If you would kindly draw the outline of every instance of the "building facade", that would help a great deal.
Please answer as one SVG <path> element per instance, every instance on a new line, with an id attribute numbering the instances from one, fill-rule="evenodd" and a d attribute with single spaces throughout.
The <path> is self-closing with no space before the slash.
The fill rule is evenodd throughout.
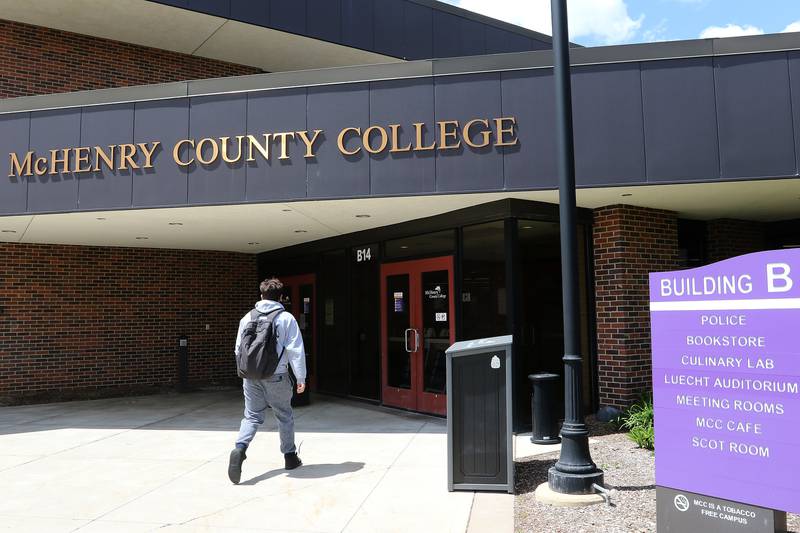
<path id="1" fill-rule="evenodd" d="M 430 0 L 245 2 L 232 0 L 37 2 L 35 7 L 4 0 L 0 46 L 0 153 L 6 163 L 0 181 L 0 398 L 6 403 L 146 392 L 176 385 L 178 338 L 188 338 L 190 384 L 206 385 L 235 383 L 232 347 L 238 320 L 257 298 L 257 281 L 273 274 L 285 279 L 287 305 L 298 318 L 306 340 L 313 390 L 444 415 L 444 349 L 457 340 L 514 334 L 515 420 L 520 429 L 530 422 L 528 373 L 561 370 L 562 332 L 552 68 L 549 38 Z M 739 254 L 800 244 L 800 35 L 783 35 L 572 49 L 581 278 L 581 324 L 586 408 L 625 407 L 651 386 L 647 273 L 696 266 Z"/>

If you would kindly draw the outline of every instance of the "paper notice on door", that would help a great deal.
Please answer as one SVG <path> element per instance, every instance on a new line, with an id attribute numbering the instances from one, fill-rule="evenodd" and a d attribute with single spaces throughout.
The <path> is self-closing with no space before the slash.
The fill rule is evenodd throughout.
<path id="1" fill-rule="evenodd" d="M 404 292 L 393 292 L 394 302 L 394 312 L 398 313 L 402 313 L 404 310 Z"/>
<path id="2" fill-rule="evenodd" d="M 441 313 L 436 312 L 438 313 L 435 313 L 435 321 L 438 322 L 447 322 L 447 312 Z"/>

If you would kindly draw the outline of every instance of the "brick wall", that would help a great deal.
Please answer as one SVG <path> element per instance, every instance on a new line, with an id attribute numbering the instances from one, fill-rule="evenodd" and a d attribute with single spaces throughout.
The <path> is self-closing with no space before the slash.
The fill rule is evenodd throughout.
<path id="1" fill-rule="evenodd" d="M 256 68 L 124 43 L 4 20 L 0 20 L 0 98 L 13 97 L 125 86 L 250 74 L 262 72 Z"/>
<path id="2" fill-rule="evenodd" d="M 652 370 L 650 345 L 648 273 L 654 271 L 676 270 L 678 259 L 677 216 L 670 212 L 622 205 L 616 205 L 595 209 L 593 230 L 597 327 L 597 338 L 599 401 L 601 405 L 622 408 L 635 401 L 642 391 L 650 390 Z"/>
<path id="3" fill-rule="evenodd" d="M 742 220 L 728 219 L 718 219 L 707 222 L 706 231 L 706 242 L 707 258 L 709 263 L 714 262 L 749 253 L 767 249 L 766 238 L 766 229 L 763 223 Z"/>
<path id="4" fill-rule="evenodd" d="M 185 334 L 189 339 L 189 380 L 191 384 L 214 384 L 237 380 L 232 353 L 238 321 L 258 298 L 256 258 L 252 255 L 218 252 L 0 243 L 0 402 L 9 403 L 117 395 L 156 390 L 176 384 L 178 336 Z"/>

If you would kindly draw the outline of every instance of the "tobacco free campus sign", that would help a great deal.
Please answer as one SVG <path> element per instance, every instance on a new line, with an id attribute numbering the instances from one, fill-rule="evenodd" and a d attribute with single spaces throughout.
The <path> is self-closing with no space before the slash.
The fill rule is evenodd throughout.
<path id="1" fill-rule="evenodd" d="M 656 484 L 661 486 L 778 510 L 800 513 L 800 485 L 796 480 L 800 467 L 800 248 L 751 254 L 690 270 L 650 274 L 650 285 L 656 448 Z"/>

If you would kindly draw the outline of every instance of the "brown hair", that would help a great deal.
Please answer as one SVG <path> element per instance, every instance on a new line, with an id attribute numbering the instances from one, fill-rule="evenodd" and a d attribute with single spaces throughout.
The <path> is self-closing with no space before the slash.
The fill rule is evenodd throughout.
<path id="1" fill-rule="evenodd" d="M 260 285 L 260 292 L 263 299 L 275 301 L 280 301 L 284 285 L 279 279 L 273 277 L 262 281 Z"/>

